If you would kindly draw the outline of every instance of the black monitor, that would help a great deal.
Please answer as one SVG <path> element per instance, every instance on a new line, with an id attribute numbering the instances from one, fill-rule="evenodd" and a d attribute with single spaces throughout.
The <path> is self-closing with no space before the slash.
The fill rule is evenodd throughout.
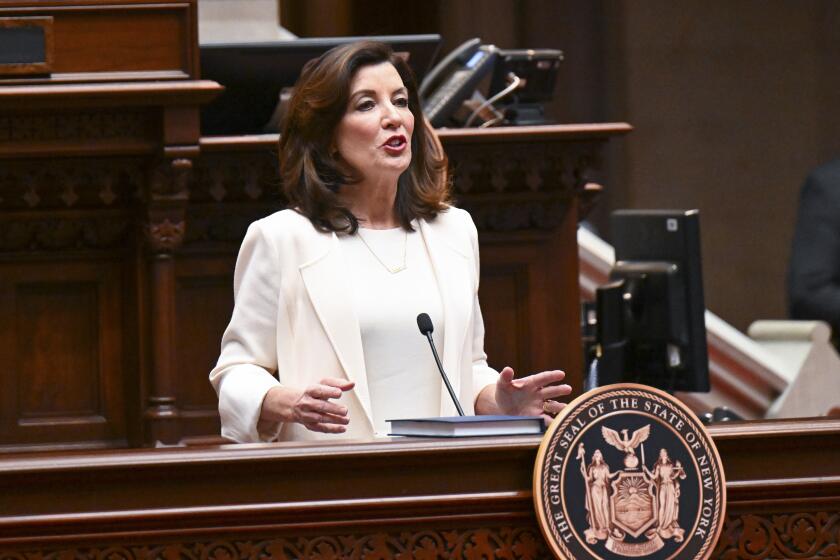
<path id="1" fill-rule="evenodd" d="M 611 215 L 611 229 L 616 261 L 610 275 L 610 283 L 597 289 L 596 309 L 597 317 L 596 337 L 598 357 L 597 385 L 624 382 L 636 382 L 656 387 L 667 391 L 706 392 L 710 390 L 701 263 L 699 211 L 641 210 L 619 210 Z"/>
<path id="2" fill-rule="evenodd" d="M 295 84 L 305 63 L 338 45 L 361 40 L 375 40 L 390 44 L 396 53 L 405 53 L 418 83 L 429 69 L 439 49 L 441 36 L 437 34 L 360 37 L 308 38 L 274 42 L 200 45 L 200 53 L 202 77 L 220 83 L 226 90 L 202 110 L 202 135 L 239 135 L 264 133 L 277 105 L 281 90 Z"/>

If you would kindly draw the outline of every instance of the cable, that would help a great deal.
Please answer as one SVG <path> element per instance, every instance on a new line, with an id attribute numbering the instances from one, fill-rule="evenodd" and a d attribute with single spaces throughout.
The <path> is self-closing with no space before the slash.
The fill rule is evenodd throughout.
<path id="1" fill-rule="evenodd" d="M 509 94 L 519 87 L 522 81 L 520 78 L 511 72 L 512 73 L 508 73 L 507 77 L 512 83 L 495 95 L 485 101 L 472 112 L 464 125 L 465 128 L 470 126 L 474 120 L 482 110 Z"/>
<path id="2" fill-rule="evenodd" d="M 481 124 L 478 128 L 487 128 L 496 124 L 504 120 L 504 116 L 500 116 L 492 119 Z"/>

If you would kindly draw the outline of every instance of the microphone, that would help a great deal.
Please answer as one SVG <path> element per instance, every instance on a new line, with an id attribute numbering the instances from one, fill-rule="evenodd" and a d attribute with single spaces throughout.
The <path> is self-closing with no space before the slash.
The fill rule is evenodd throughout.
<path id="1" fill-rule="evenodd" d="M 446 374 L 443 368 L 440 360 L 433 340 L 432 333 L 434 329 L 431 319 L 427 313 L 422 313 L 417 316 L 417 324 L 421 333 L 427 337 L 436 363 L 443 380 L 453 402 L 460 416 L 465 416 L 464 412 L 458 400 Z"/>

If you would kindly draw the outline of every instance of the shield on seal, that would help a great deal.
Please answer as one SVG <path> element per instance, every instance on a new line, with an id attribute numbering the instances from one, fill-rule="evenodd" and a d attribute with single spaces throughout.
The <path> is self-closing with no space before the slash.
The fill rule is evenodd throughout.
<path id="1" fill-rule="evenodd" d="M 612 523 L 635 538 L 639 536 L 655 522 L 655 511 L 651 483 L 642 472 L 621 472 L 612 484 L 611 509 Z"/>

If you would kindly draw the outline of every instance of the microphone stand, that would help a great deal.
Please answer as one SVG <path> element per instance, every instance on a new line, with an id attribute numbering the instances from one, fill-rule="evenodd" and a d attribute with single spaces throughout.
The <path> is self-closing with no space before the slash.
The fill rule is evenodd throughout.
<path id="1" fill-rule="evenodd" d="M 444 370 L 434 344 L 431 331 L 424 333 L 428 340 L 435 360 L 446 387 L 451 397 L 460 416 L 464 416 L 465 414 L 453 389 Z"/>

